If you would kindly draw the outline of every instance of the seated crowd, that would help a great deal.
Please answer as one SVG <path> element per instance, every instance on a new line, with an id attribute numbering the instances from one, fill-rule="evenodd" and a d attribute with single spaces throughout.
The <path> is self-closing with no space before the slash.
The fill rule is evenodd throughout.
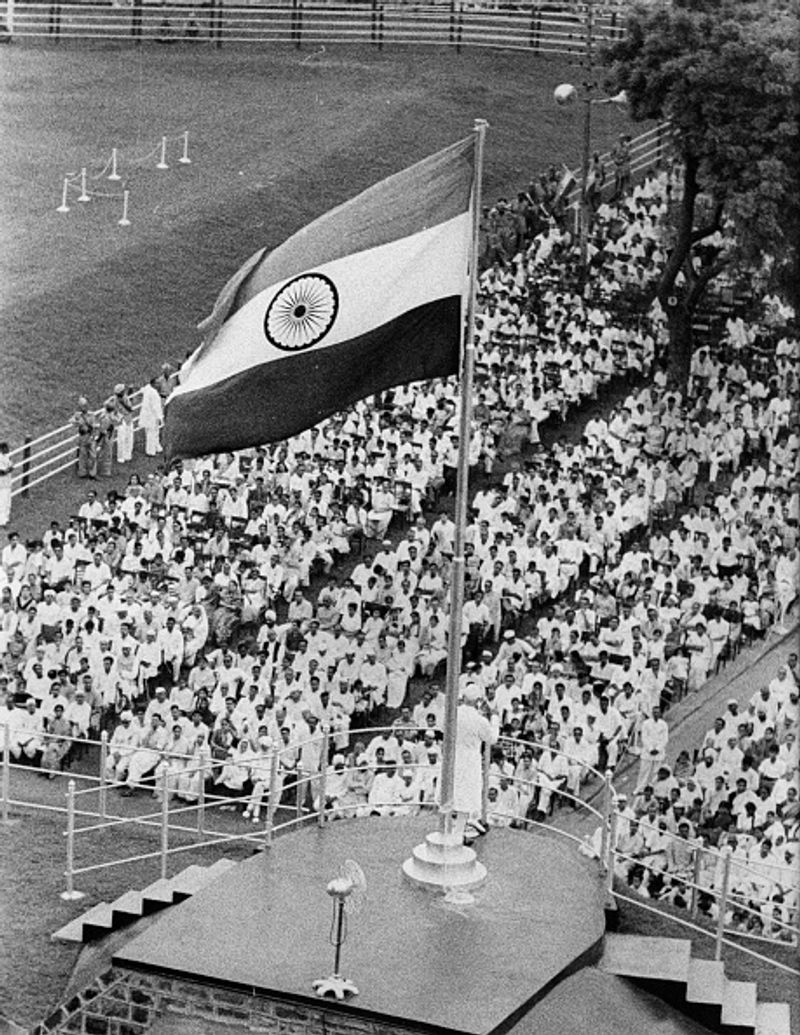
<path id="1" fill-rule="evenodd" d="M 660 764 L 653 780 L 637 790 L 630 802 L 622 798 L 616 832 L 617 872 L 641 897 L 661 899 L 716 920 L 726 858 L 729 866 L 726 926 L 752 934 L 787 940 L 794 938 L 799 903 L 797 874 L 800 840 L 800 802 L 798 798 L 798 738 L 800 670 L 797 653 L 792 653 L 766 684 L 762 684 L 742 706 L 732 697 L 693 753 L 683 749 L 672 764 Z"/>
<path id="2" fill-rule="evenodd" d="M 26 547 L 12 531 L 0 557 L 0 723 L 8 726 L 12 759 L 41 765 L 52 777 L 89 738 L 108 733 L 107 774 L 127 796 L 146 782 L 187 801 L 218 794 L 256 823 L 263 819 L 271 787 L 301 808 L 323 804 L 335 815 L 402 814 L 435 800 L 444 702 L 437 680 L 447 654 L 449 593 L 454 527 L 444 502 L 454 487 L 458 446 L 456 384 L 443 381 L 394 389 L 284 443 L 174 466 L 101 501 L 91 490 L 76 517 Z M 490 822 L 504 825 L 547 816 L 558 801 L 578 797 L 592 770 L 613 770 L 626 751 L 641 758 L 629 835 L 655 799 L 658 824 L 687 786 L 666 765 L 669 731 L 664 715 L 685 693 L 700 693 L 708 677 L 743 644 L 783 624 L 797 588 L 798 484 L 794 476 L 800 436 L 785 397 L 797 388 L 798 342 L 761 322 L 733 321 L 716 349 L 697 349 L 686 394 L 669 389 L 657 360 L 666 334 L 661 311 L 638 312 L 629 304 L 656 275 L 669 177 L 664 172 L 596 213 L 590 283 L 583 294 L 571 289 L 575 242 L 558 225 L 536 228 L 511 259 L 492 253 L 480 280 L 474 425 L 468 451 L 476 484 L 467 532 L 461 690 L 481 697 L 498 739 L 491 761 Z M 767 693 L 785 799 L 768 790 L 775 824 L 790 810 L 784 840 L 796 840 L 796 670 L 789 668 L 792 693 Z M 598 394 L 613 378 L 650 376 L 609 414 L 589 419 L 579 439 L 542 447 L 539 426 Z M 703 744 L 698 767 L 722 771 L 718 753 L 738 750 L 758 776 L 746 786 L 760 800 L 763 762 L 750 749 L 766 735 L 757 705 L 734 743 Z M 720 798 L 702 798 L 688 836 L 713 837 Z M 661 894 L 670 868 L 651 866 L 640 883 Z M 729 767 L 722 786 L 735 797 L 739 770 Z M 747 837 L 768 814 L 756 803 Z M 379 721 L 392 727 L 370 737 L 359 732 Z M 761 347 L 769 333 L 779 342 L 771 352 Z"/>

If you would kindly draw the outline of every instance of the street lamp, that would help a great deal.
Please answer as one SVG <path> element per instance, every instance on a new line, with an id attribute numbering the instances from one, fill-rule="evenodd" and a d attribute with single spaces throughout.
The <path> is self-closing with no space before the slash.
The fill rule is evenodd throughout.
<path id="1" fill-rule="evenodd" d="M 596 104 L 608 104 L 623 105 L 627 104 L 627 96 L 624 90 L 613 96 L 596 98 L 592 95 L 598 86 L 594 81 L 588 81 L 582 84 L 583 88 L 582 95 L 572 83 L 562 83 L 555 88 L 553 94 L 555 102 L 560 106 L 571 105 L 580 99 L 584 107 L 582 160 L 581 165 L 579 233 L 581 284 L 585 283 L 588 260 L 588 238 L 591 215 L 588 191 L 591 156 L 592 116 L 592 106 Z M 587 50 L 591 58 L 591 20 L 587 24 Z"/>

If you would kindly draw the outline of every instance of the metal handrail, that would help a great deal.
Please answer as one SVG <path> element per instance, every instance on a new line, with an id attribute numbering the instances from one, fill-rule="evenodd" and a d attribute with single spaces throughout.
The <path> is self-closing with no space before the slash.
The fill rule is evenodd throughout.
<path id="1" fill-rule="evenodd" d="M 541 741 L 534 741 L 516 737 L 506 736 L 504 735 L 498 738 L 497 744 L 500 746 L 504 743 L 513 745 L 516 748 L 522 750 L 531 750 L 537 747 L 567 759 L 570 764 L 576 764 L 574 760 L 562 749 L 553 748 L 549 745 Z M 592 765 L 579 761 L 576 762 L 591 775 L 596 777 L 601 781 L 605 780 L 605 775 Z"/>
<path id="2" fill-rule="evenodd" d="M 678 924 L 708 937 L 715 937 L 714 933 L 705 928 L 682 917 L 669 913 L 650 905 L 641 899 L 630 896 L 622 892 L 615 891 L 615 898 L 627 902 L 662 917 L 666 917 Z M 722 945 L 738 950 L 794 976 L 800 976 L 800 971 L 778 961 L 771 957 L 758 952 L 736 942 L 723 937 Z M 777 946 L 785 943 L 776 942 Z"/>
<path id="3" fill-rule="evenodd" d="M 692 890 L 692 915 L 696 915 L 694 903 L 695 899 L 695 892 L 708 896 L 719 903 L 723 896 L 723 888 L 719 888 L 700 884 L 696 881 L 665 870 L 660 872 L 665 878 L 676 879 L 685 887 Z M 739 901 L 734 892 L 728 890 L 724 900 L 738 910 L 763 918 L 761 912 L 757 909 Z M 615 847 L 612 852 L 614 861 L 621 859 L 649 870 L 647 861 L 620 851 Z M 797 929 L 791 924 L 772 918 L 770 922 L 775 924 L 789 931 L 797 938 Z M 745 932 L 736 932 L 744 937 L 758 937 Z"/>

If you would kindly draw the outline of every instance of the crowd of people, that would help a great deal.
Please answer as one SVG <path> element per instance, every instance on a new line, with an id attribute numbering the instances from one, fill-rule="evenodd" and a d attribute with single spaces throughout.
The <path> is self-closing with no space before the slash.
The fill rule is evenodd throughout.
<path id="1" fill-rule="evenodd" d="M 661 899 L 715 921 L 720 913 L 719 895 L 726 886 L 725 926 L 750 934 L 791 941 L 795 938 L 798 903 L 798 846 L 800 842 L 800 802 L 798 798 L 798 732 L 800 670 L 797 653 L 793 653 L 743 704 L 731 697 L 694 752 L 683 749 L 671 764 L 659 764 L 653 781 L 638 789 L 630 802 L 621 799 L 616 836 L 616 872 L 640 897 Z"/>
<path id="2" fill-rule="evenodd" d="M 648 894 L 680 899 L 689 850 L 735 837 L 751 862 L 769 840 L 771 856 L 797 841 L 797 658 L 774 685 L 757 690 L 746 716 L 731 708 L 693 756 L 670 763 L 668 712 L 685 694 L 700 694 L 710 675 L 744 645 L 783 627 L 797 591 L 798 425 L 788 401 L 798 384 L 798 338 L 767 320 L 775 300 L 755 319 L 732 318 L 716 347 L 697 349 L 685 392 L 670 387 L 659 361 L 667 332 L 661 308 L 637 306 L 661 264 L 670 173 L 663 171 L 596 209 L 587 291 L 575 287 L 575 244 L 565 223 L 512 218 L 501 250 L 487 234 L 476 321 L 477 366 L 473 430 L 468 445 L 473 489 L 467 533 L 460 692 L 489 722 L 492 732 L 488 820 L 492 825 L 523 825 L 580 796 L 585 783 L 638 755 L 637 791 L 618 830 L 621 875 Z M 25 545 L 12 529 L 0 556 L 0 711 L 13 758 L 53 778 L 103 732 L 107 735 L 106 776 L 127 796 L 143 788 L 194 802 L 203 795 L 259 824 L 272 794 L 301 808 L 328 808 L 333 816 L 404 814 L 436 801 L 444 705 L 440 680 L 448 650 L 449 584 L 455 530 L 449 511 L 459 446 L 457 385 L 444 381 L 399 388 L 358 405 L 285 443 L 174 465 L 100 498 L 92 484 L 75 518 Z M 117 386 L 102 447 L 83 401 L 78 413 L 79 475 L 91 480 L 131 454 L 125 386 Z M 562 435 L 545 449 L 539 431 L 623 379 L 630 385 L 620 405 L 590 416 L 576 442 Z M 172 371 L 149 385 L 146 452 L 159 453 L 160 408 Z M 764 908 L 798 909 L 783 885 Z"/>

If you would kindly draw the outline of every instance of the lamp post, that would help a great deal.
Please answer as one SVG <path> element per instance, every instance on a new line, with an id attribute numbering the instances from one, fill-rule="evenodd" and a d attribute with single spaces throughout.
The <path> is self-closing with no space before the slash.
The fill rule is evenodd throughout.
<path id="1" fill-rule="evenodd" d="M 583 64 L 586 75 L 581 95 L 572 83 L 562 83 L 554 89 L 554 101 L 562 106 L 574 103 L 579 97 L 583 107 L 583 121 L 580 193 L 579 246 L 581 287 L 585 284 L 588 264 L 588 240 L 591 217 L 588 188 L 591 157 L 592 123 L 592 105 L 610 103 L 623 105 L 627 103 L 627 97 L 624 90 L 612 97 L 595 98 L 593 95 L 598 86 L 593 77 L 594 51 L 594 0 L 585 0 L 585 26 Z"/>

